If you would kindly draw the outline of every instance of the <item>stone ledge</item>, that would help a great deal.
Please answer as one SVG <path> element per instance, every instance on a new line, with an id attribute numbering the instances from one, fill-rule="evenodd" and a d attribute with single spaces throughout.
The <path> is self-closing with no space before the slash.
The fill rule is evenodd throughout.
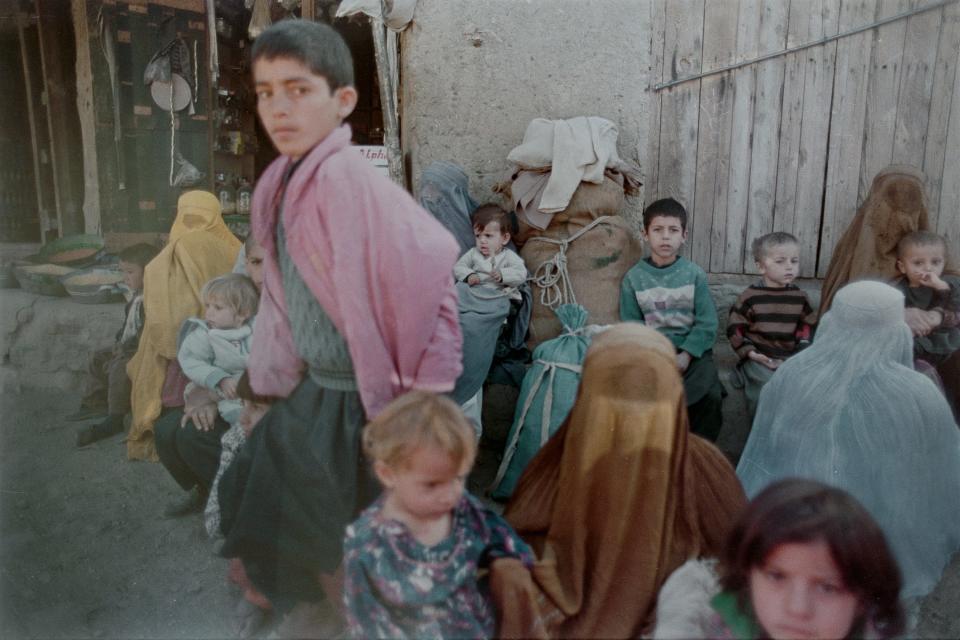
<path id="1" fill-rule="evenodd" d="M 37 295 L 17 289 L 0 290 L 0 392 L 19 392 L 22 388 L 79 391 L 82 387 L 91 355 L 96 350 L 110 347 L 123 322 L 123 303 L 91 305 L 78 303 L 67 297 L 62 298 Z"/>
<path id="2" fill-rule="evenodd" d="M 110 347 L 123 321 L 123 305 L 119 303 L 95 305 L 80 304 L 71 299 L 36 295 L 17 289 L 0 290 L 0 390 L 6 391 L 24 388 L 53 388 L 78 391 L 82 386 L 91 354 L 96 350 Z M 720 370 L 730 370 L 735 363 L 735 357 L 724 336 L 729 309 L 741 291 L 758 277 L 711 274 L 709 278 L 711 291 L 717 307 L 720 324 L 715 352 Z M 819 302 L 821 281 L 803 280 L 797 284 L 808 292 L 815 307 Z"/>

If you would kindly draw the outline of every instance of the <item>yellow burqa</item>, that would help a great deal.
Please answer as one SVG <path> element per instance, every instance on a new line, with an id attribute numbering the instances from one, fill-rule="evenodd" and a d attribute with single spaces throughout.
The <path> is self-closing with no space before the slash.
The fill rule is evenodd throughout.
<path id="1" fill-rule="evenodd" d="M 158 461 L 153 438 L 153 425 L 161 410 L 161 393 L 169 361 L 177 356 L 177 335 L 183 321 L 188 317 L 202 315 L 201 289 L 208 280 L 230 271 L 238 254 L 240 243 L 223 222 L 218 200 L 213 194 L 203 191 L 189 191 L 179 198 L 176 218 L 171 228 L 167 245 L 144 269 L 144 301 L 145 321 L 137 352 L 127 365 L 127 372 L 132 384 L 132 423 L 127 443 L 128 459 Z"/>

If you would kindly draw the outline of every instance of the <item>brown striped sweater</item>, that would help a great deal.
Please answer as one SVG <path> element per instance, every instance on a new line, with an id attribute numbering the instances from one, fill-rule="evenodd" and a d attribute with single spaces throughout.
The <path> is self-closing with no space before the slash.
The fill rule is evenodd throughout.
<path id="1" fill-rule="evenodd" d="M 809 344 L 817 318 L 805 292 L 793 285 L 782 287 L 767 287 L 760 283 L 748 287 L 731 307 L 727 329 L 727 337 L 740 359 L 746 359 L 751 351 L 756 351 L 771 358 L 782 359 L 787 358 Z"/>

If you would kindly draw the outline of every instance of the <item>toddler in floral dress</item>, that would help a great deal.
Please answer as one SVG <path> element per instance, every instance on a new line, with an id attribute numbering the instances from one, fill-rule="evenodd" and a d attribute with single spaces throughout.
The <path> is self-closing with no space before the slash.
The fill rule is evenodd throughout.
<path id="1" fill-rule="evenodd" d="M 385 492 L 347 528 L 344 544 L 344 597 L 349 636 L 356 638 L 490 638 L 496 632 L 496 614 L 486 583 L 480 580 L 479 571 L 498 558 L 518 558 L 528 569 L 533 563 L 533 553 L 504 520 L 463 489 L 474 460 L 477 446 L 475 432 L 457 405 L 447 398 L 415 390 L 395 400 L 363 430 L 363 447 Z"/>

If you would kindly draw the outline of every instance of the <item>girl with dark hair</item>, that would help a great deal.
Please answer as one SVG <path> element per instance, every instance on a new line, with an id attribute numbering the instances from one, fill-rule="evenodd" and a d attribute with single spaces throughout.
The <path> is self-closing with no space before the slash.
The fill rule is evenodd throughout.
<path id="1" fill-rule="evenodd" d="M 792 479 L 770 485 L 750 503 L 728 535 L 718 568 L 715 561 L 691 560 L 671 575 L 658 596 L 654 638 L 808 638 L 827 639 L 856 638 L 894 638 L 904 630 L 904 615 L 899 598 L 902 583 L 900 569 L 880 527 L 866 509 L 847 492 L 815 481 Z"/>

